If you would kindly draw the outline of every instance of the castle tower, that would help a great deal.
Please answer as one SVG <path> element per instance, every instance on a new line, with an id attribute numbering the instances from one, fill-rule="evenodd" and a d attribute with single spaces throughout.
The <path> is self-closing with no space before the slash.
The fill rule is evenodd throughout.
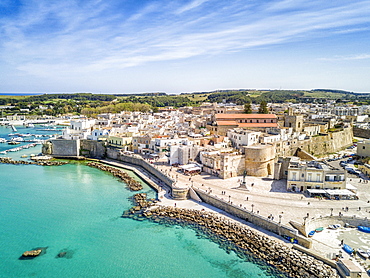
<path id="1" fill-rule="evenodd" d="M 275 148 L 271 145 L 265 145 L 259 144 L 261 145 L 257 145 L 249 146 L 245 147 L 245 167 L 247 175 L 261 177 L 265 177 L 274 174 L 274 170 Z"/>

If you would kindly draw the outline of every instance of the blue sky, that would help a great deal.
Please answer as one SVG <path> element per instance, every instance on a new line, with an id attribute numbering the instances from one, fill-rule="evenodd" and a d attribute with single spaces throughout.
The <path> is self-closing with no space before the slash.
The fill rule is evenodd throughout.
<path id="1" fill-rule="evenodd" d="M 240 88 L 275 89 L 304 89 L 327 88 L 348 90 L 358 92 L 370 92 L 370 1 L 357 1 L 249 0 L 173 0 L 163 1 L 141 0 L 0 0 L 0 92 L 84 92 L 107 93 L 161 92 L 174 93 Z"/>

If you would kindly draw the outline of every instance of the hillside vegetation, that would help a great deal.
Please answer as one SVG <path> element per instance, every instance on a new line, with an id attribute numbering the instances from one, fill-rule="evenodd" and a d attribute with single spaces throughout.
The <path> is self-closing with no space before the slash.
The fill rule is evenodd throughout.
<path id="1" fill-rule="evenodd" d="M 347 102 L 358 104 L 370 104 L 370 94 L 358 94 L 351 92 L 339 90 L 321 89 L 309 90 L 254 90 L 242 89 L 240 90 L 221 90 L 210 92 L 204 92 L 184 93 L 177 95 L 171 95 L 161 92 L 155 93 L 133 94 L 95 94 L 87 93 L 65 94 L 47 94 L 26 96 L 0 95 L 0 106 L 5 106 L 2 112 L 6 114 L 15 114 L 56 115 L 68 113 L 91 115 L 108 112 L 131 111 L 156 111 L 158 108 L 170 106 L 175 108 L 187 106 L 198 106 L 205 102 L 217 103 L 221 102 L 232 103 L 243 105 L 250 102 L 251 103 L 259 104 L 263 101 L 276 103 L 291 102 L 295 103 L 302 102 L 302 103 L 313 102 L 324 103 L 331 99 L 341 102 Z"/>

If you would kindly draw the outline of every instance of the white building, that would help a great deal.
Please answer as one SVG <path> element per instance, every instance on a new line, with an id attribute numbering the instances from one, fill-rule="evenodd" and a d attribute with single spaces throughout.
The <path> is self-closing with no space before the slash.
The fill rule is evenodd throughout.
<path id="1" fill-rule="evenodd" d="M 65 139 L 70 140 L 83 139 L 87 139 L 90 134 L 91 136 L 92 129 L 95 123 L 95 120 L 71 120 L 70 125 L 71 126 L 63 130 L 62 134 L 62 138 Z"/>
<path id="2" fill-rule="evenodd" d="M 232 146 L 237 149 L 239 149 L 243 151 L 243 146 L 248 146 L 256 144 L 259 142 L 259 138 L 261 134 L 261 132 L 252 131 L 238 128 L 234 129 L 232 129 L 227 132 L 227 136 L 230 140 L 232 142 Z"/>

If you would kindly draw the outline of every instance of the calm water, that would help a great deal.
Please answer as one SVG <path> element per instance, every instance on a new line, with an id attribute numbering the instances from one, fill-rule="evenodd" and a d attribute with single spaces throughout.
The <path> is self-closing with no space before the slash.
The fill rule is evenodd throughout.
<path id="1" fill-rule="evenodd" d="M 122 211 L 132 206 L 129 198 L 134 194 L 125 188 L 124 184 L 108 174 L 78 163 L 56 167 L 45 167 L 29 165 L 8 165 L 0 164 L 0 237 L 2 241 L 0 256 L 0 277 L 147 277 L 268 277 L 258 265 L 240 259 L 233 253 L 228 254 L 214 243 L 206 239 L 198 239 L 193 230 L 179 227 L 167 227 L 145 221 L 141 222 L 120 218 Z M 48 247 L 45 254 L 32 260 L 18 260 L 22 252 L 38 247 Z M 149 197 L 155 197 L 155 192 L 146 185 L 142 192 L 148 193 Z M 12 131 L 8 128 L 0 127 L 0 138 Z M 67 253 L 67 258 L 56 258 L 57 254 L 62 251 Z M 17 159 L 23 152 L 11 154 Z M 0 145 L 3 149 L 14 146 Z M 31 151 L 37 154 L 40 150 L 35 149 Z"/>

